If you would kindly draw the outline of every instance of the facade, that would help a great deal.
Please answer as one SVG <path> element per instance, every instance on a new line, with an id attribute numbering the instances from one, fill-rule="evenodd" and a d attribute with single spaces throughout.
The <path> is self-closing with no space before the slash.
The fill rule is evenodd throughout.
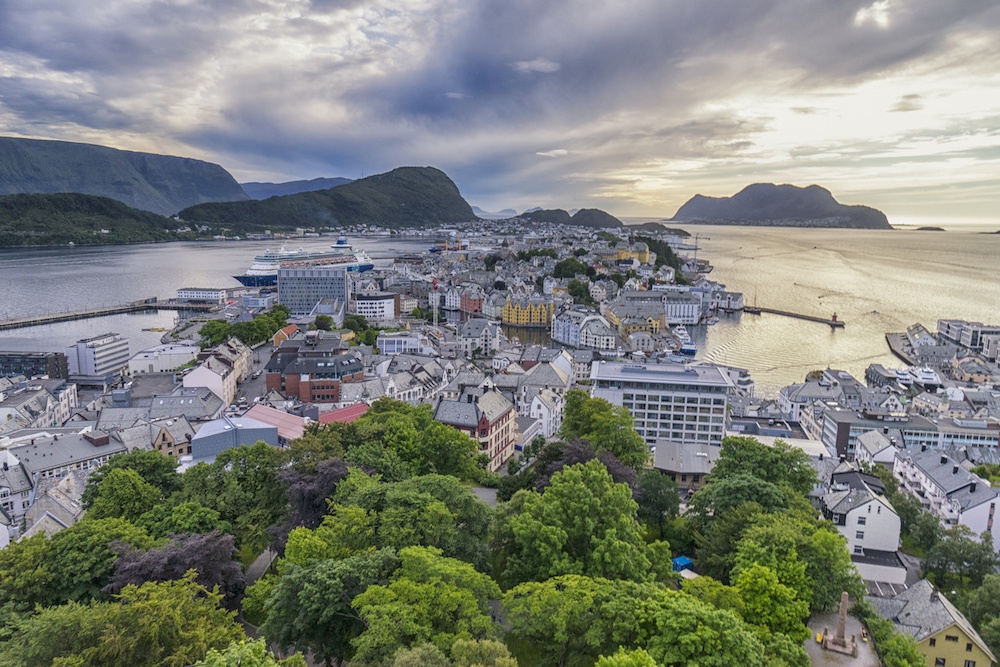
<path id="1" fill-rule="evenodd" d="M 483 311 L 483 303 L 485 296 L 483 288 L 476 284 L 471 284 L 462 290 L 459 301 L 459 311 L 470 314 L 479 313 Z"/>
<path id="2" fill-rule="evenodd" d="M 223 288 L 204 288 L 188 287 L 177 290 L 177 300 L 182 301 L 207 302 L 208 303 L 223 304 L 227 298 L 227 290 Z"/>
<path id="3" fill-rule="evenodd" d="M 19 385 L 5 386 L 6 380 L 0 381 L 0 434 L 23 428 L 39 428 L 59 426 L 69 418 L 71 413 L 78 405 L 77 385 L 58 379 L 31 380 L 23 386 Z"/>
<path id="4" fill-rule="evenodd" d="M 213 461 L 217 455 L 225 450 L 246 445 L 253 445 L 259 441 L 263 441 L 275 447 L 278 447 L 278 428 L 251 418 L 239 417 L 225 417 L 205 423 L 191 440 L 191 455 L 195 461 Z"/>
<path id="5" fill-rule="evenodd" d="M 231 366 L 214 357 L 210 357 L 200 363 L 183 376 L 182 384 L 186 388 L 207 388 L 226 404 L 233 404 L 237 391 L 237 378 L 236 374 Z"/>
<path id="6" fill-rule="evenodd" d="M 707 444 L 720 445 L 725 433 L 727 415 L 728 395 L 732 385 L 727 374 L 712 365 L 688 366 L 680 364 L 632 364 L 600 361 L 592 363 L 591 376 L 591 396 L 628 408 L 633 415 L 636 430 L 650 445 L 661 439 L 688 444 Z"/>
<path id="7" fill-rule="evenodd" d="M 108 333 L 79 340 L 75 345 L 65 348 L 70 378 L 81 384 L 103 385 L 113 381 L 127 366 L 130 358 L 128 340 L 115 333 Z"/>
<path id="8" fill-rule="evenodd" d="M 136 375 L 146 373 L 160 373 L 173 371 L 195 360 L 201 351 L 200 347 L 195 344 L 178 344 L 173 343 L 155 346 L 139 352 L 130 359 L 128 365 L 129 375 Z"/>
<path id="9" fill-rule="evenodd" d="M 478 349 L 480 355 L 488 356 L 498 352 L 500 344 L 500 327 L 490 321 L 476 318 L 468 320 L 459 328 L 459 339 L 464 355 L 471 360 Z"/>
<path id="10" fill-rule="evenodd" d="M 994 519 L 999 494 L 983 480 L 969 472 L 955 460 L 941 452 L 929 450 L 902 451 L 897 455 L 893 469 L 894 475 L 900 483 L 900 489 L 909 492 L 919 499 L 923 508 L 936 516 L 946 526 L 961 524 L 967 526 L 977 537 L 986 531 L 993 536 L 994 548 L 1000 553 L 1000 541 L 994 528 Z"/>
<path id="11" fill-rule="evenodd" d="M 398 295 L 390 292 L 371 292 L 369 293 L 358 293 L 355 297 L 354 305 L 356 314 L 363 317 L 370 322 L 385 322 L 394 320 L 397 316 L 397 305 Z"/>
<path id="12" fill-rule="evenodd" d="M 380 331 L 376 345 L 381 354 L 393 356 L 403 354 L 437 355 L 436 351 L 425 334 L 419 331 L 410 331 L 390 332 Z"/>
<path id="13" fill-rule="evenodd" d="M 288 307 L 293 316 L 308 316 L 322 299 L 335 299 L 345 304 L 350 302 L 350 281 L 347 266 L 325 265 L 321 263 L 308 264 L 302 263 L 281 266 L 278 271 L 278 302 Z"/>
<path id="14" fill-rule="evenodd" d="M 987 645 L 960 611 L 927 580 L 923 579 L 892 598 L 866 598 L 882 617 L 895 623 L 900 631 L 913 636 L 929 667 L 939 666 L 990 667 L 996 663 L 996 658 Z"/>
<path id="15" fill-rule="evenodd" d="M 553 317 L 551 327 L 551 336 L 554 341 L 571 347 L 598 350 L 614 350 L 616 346 L 615 334 L 607 320 L 602 316 L 592 312 L 571 308 L 563 310 Z"/>
<path id="16" fill-rule="evenodd" d="M 555 310 L 555 302 L 552 298 L 542 297 L 519 297 L 515 298 L 508 296 L 506 302 L 501 311 L 501 319 L 504 324 L 523 327 L 549 327 Z"/>
<path id="17" fill-rule="evenodd" d="M 67 379 L 69 374 L 67 355 L 60 352 L 24 352 L 11 351 L 7 352 L 0 352 L 0 377 L 10 377 L 23 376 L 29 379 L 40 376 Z"/>
<path id="18" fill-rule="evenodd" d="M 565 402 L 562 393 L 549 389 L 544 389 L 536 394 L 532 399 L 528 411 L 528 417 L 537 422 L 537 434 L 545 438 L 550 438 L 556 435 L 560 428 L 562 423 Z"/>
<path id="19" fill-rule="evenodd" d="M 471 389 L 464 391 L 456 400 L 440 399 L 435 407 L 434 414 L 435 420 L 453 427 L 467 434 L 477 442 L 480 452 L 487 455 L 489 459 L 488 469 L 493 472 L 497 472 L 513 454 L 518 440 L 516 424 L 517 413 L 512 403 L 497 391 L 486 389 Z"/>
<path id="20" fill-rule="evenodd" d="M 939 440 L 938 427 L 928 420 L 918 416 L 873 412 L 862 412 L 833 408 L 824 409 L 818 422 L 823 426 L 820 435 L 824 445 L 839 456 L 854 459 L 858 436 L 872 430 L 879 430 L 885 434 L 894 430 L 898 431 L 903 439 L 902 446 L 919 448 L 924 446 L 936 447 Z"/>
<path id="21" fill-rule="evenodd" d="M 337 403 L 341 401 L 341 383 L 363 382 L 365 376 L 363 364 L 352 354 L 346 354 L 339 336 L 324 336 L 320 331 L 310 331 L 303 337 L 285 341 L 272 355 L 266 366 L 266 390 L 277 391 L 289 398 L 297 398 L 304 403 Z"/>

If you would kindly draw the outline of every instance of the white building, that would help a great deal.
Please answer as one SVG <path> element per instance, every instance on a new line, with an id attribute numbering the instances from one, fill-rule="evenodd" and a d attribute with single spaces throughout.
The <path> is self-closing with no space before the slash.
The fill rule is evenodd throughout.
<path id="1" fill-rule="evenodd" d="M 567 308 L 555 315 L 552 320 L 550 334 L 553 340 L 562 344 L 577 348 L 600 350 L 614 350 L 616 346 L 616 339 L 614 331 L 607 320 L 602 316 L 589 311 L 572 308 Z"/>
<path id="2" fill-rule="evenodd" d="M 900 488 L 915 495 L 921 502 L 922 506 L 939 518 L 944 525 L 966 525 L 977 537 L 986 531 L 993 535 L 994 548 L 1000 551 L 1000 543 L 994 530 L 994 518 L 998 494 L 983 480 L 964 469 L 958 462 L 941 452 L 929 449 L 922 451 L 905 450 L 899 453 L 895 460 L 893 471 L 900 484 Z"/>
<path id="3" fill-rule="evenodd" d="M 896 457 L 900 450 L 895 437 L 885 434 L 880 431 L 872 430 L 859 435 L 856 439 L 855 452 L 855 461 L 873 466 L 877 464 L 892 469 L 894 465 Z"/>
<path id="4" fill-rule="evenodd" d="M 380 331 L 376 345 L 381 354 L 392 356 L 402 354 L 438 355 L 437 351 L 431 344 L 427 335 L 421 331 L 410 331 L 390 332 Z"/>
<path id="5" fill-rule="evenodd" d="M 213 356 L 205 359 L 183 377 L 183 387 L 188 388 L 207 388 L 227 405 L 233 403 L 236 396 L 238 375 L 232 366 Z"/>
<path id="6" fill-rule="evenodd" d="M 146 373 L 160 373 L 173 371 L 187 364 L 196 359 L 202 349 L 196 344 L 190 341 L 186 343 L 174 343 L 161 345 L 146 349 L 138 353 L 131 358 L 128 365 L 130 375 L 134 375 Z"/>
<path id="7" fill-rule="evenodd" d="M 500 340 L 500 326 L 487 320 L 478 318 L 469 320 L 459 328 L 459 338 L 465 358 L 472 358 L 477 349 L 481 355 L 492 355 L 499 350 Z"/>
<path id="8" fill-rule="evenodd" d="M 106 384 L 115 379 L 128 365 L 130 355 L 128 341 L 116 333 L 107 333 L 78 341 L 75 345 L 66 348 L 70 379 L 82 384 Z"/>
<path id="9" fill-rule="evenodd" d="M 370 322 L 388 322 L 396 319 L 396 303 L 398 295 L 387 292 L 374 292 L 370 293 L 360 293 L 355 296 L 354 309 L 356 314 L 363 317 Z"/>
<path id="10" fill-rule="evenodd" d="M 564 396 L 560 393 L 547 388 L 536 394 L 532 399 L 528 412 L 528 417 L 538 422 L 537 435 L 547 438 L 553 437 L 559 430 L 561 426 L 564 412 Z"/>
<path id="11" fill-rule="evenodd" d="M 728 394 L 732 386 L 727 374 L 710 365 L 690 366 L 679 364 L 632 364 L 600 361 L 592 363 L 591 376 L 591 395 L 628 408 L 633 416 L 636 430 L 651 445 L 659 438 L 682 443 L 720 445 L 726 429 Z"/>
<path id="12" fill-rule="evenodd" d="M 662 299 L 666 324 L 697 324 L 701 317 L 701 304 L 697 298 L 689 294 L 665 293 Z"/>
<path id="13" fill-rule="evenodd" d="M 223 288 L 209 288 L 187 287 L 177 290 L 177 299 L 181 301 L 187 301 L 206 302 L 220 304 L 224 303 L 227 298 L 227 290 Z"/>

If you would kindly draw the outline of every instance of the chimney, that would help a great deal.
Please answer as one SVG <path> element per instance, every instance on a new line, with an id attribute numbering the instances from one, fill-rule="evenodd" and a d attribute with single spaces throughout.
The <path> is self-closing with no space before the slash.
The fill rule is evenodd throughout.
<path id="1" fill-rule="evenodd" d="M 926 452 L 927 450 L 927 446 L 928 445 L 925 444 L 921 445 L 921 450 L 922 452 Z"/>
<path id="2" fill-rule="evenodd" d="M 957 474 L 959 470 L 959 466 L 958 465 L 954 465 L 953 468 L 953 474 Z"/>
<path id="3" fill-rule="evenodd" d="M 932 586 L 932 588 L 930 596 L 930 601 L 933 602 L 937 602 L 939 599 L 939 595 L 938 590 L 936 587 Z"/>
<path id="4" fill-rule="evenodd" d="M 969 488 L 970 494 L 974 494 L 976 492 L 977 488 L 977 484 L 976 482 L 972 482 Z M 6 468 L 6 463 L 5 466 Z"/>
<path id="5" fill-rule="evenodd" d="M 945 455 L 941 455 L 940 460 L 940 462 L 942 465 L 947 464 L 948 460 L 948 457 Z"/>

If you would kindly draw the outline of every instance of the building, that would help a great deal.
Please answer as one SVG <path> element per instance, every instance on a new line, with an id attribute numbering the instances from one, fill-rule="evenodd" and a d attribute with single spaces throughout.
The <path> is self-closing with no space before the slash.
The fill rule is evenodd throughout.
<path id="1" fill-rule="evenodd" d="M 278 271 L 278 302 L 288 307 L 293 316 L 308 316 L 319 301 L 323 299 L 335 299 L 345 304 L 350 302 L 350 286 L 349 271 L 345 265 L 314 263 L 291 263 L 281 266 Z"/>
<path id="2" fill-rule="evenodd" d="M 261 404 L 256 404 L 241 416 L 245 419 L 252 419 L 268 425 L 273 426 L 277 429 L 278 442 L 279 446 L 287 446 L 291 441 L 302 438 L 309 420 L 303 417 L 291 414 L 285 411 Z"/>
<path id="3" fill-rule="evenodd" d="M 564 413 L 565 400 L 562 392 L 549 389 L 543 389 L 533 396 L 528 411 L 528 417 L 537 423 L 536 434 L 547 439 L 555 436 L 561 427 Z"/>
<path id="4" fill-rule="evenodd" d="M 568 308 L 561 311 L 552 319 L 551 330 L 551 336 L 554 341 L 575 348 L 613 351 L 616 347 L 616 340 L 615 333 L 608 321 L 601 315 L 588 311 L 575 308 Z"/>
<path id="5" fill-rule="evenodd" d="M 192 342 L 187 343 L 173 343 L 160 345 L 141 351 L 129 359 L 128 366 L 129 375 L 136 375 L 146 373 L 161 373 L 173 371 L 194 361 L 201 351 L 200 347 Z"/>
<path id="6" fill-rule="evenodd" d="M 390 292 L 368 292 L 355 294 L 354 309 L 356 314 L 371 322 L 388 322 L 397 319 L 399 313 L 397 303 L 400 295 Z"/>
<path id="7" fill-rule="evenodd" d="M 223 288 L 206 288 L 189 287 L 177 289 L 177 300 L 219 304 L 223 304 L 227 299 L 227 290 Z"/>
<path id="8" fill-rule="evenodd" d="M 303 337 L 285 341 L 272 355 L 266 366 L 266 390 L 277 391 L 289 398 L 297 398 L 304 403 L 337 403 L 341 401 L 341 383 L 363 382 L 365 376 L 363 365 L 355 355 L 346 353 L 339 336 L 325 335 L 318 331 L 310 331 Z"/>
<path id="9" fill-rule="evenodd" d="M 226 404 L 234 403 L 237 392 L 237 376 L 232 366 L 215 357 L 208 357 L 184 375 L 182 382 L 184 388 L 207 388 Z"/>
<path id="10" fill-rule="evenodd" d="M 480 453 L 486 454 L 489 459 L 488 469 L 493 472 L 497 472 L 513 454 L 518 438 L 516 426 L 517 411 L 512 403 L 497 391 L 484 388 L 466 389 L 456 400 L 440 399 L 434 409 L 434 419 L 459 430 L 468 435 L 477 442 Z"/>
<path id="11" fill-rule="evenodd" d="M 376 341 L 376 346 L 381 354 L 390 356 L 402 354 L 437 355 L 437 351 L 433 346 L 425 333 L 415 330 L 392 332 L 380 331 Z"/>
<path id="12" fill-rule="evenodd" d="M 3 377 L 0 381 L 0 434 L 23 428 L 39 428 L 59 426 L 69 418 L 71 413 L 78 405 L 77 384 L 67 384 L 63 379 L 38 379 L 14 384 Z"/>
<path id="13" fill-rule="evenodd" d="M 282 342 L 290 339 L 299 333 L 299 327 L 294 324 L 290 324 L 278 330 L 272 337 L 272 345 L 276 348 L 280 346 Z"/>
<path id="14" fill-rule="evenodd" d="M 591 376 L 591 395 L 596 398 L 602 398 L 614 405 L 624 406 L 632 413 L 637 432 L 651 445 L 660 439 L 687 444 L 709 444 L 720 445 L 725 434 L 727 414 L 728 394 L 733 387 L 728 375 L 715 366 L 706 365 L 696 366 L 669 363 L 661 364 L 633 364 L 601 361 L 592 363 Z"/>
<path id="15" fill-rule="evenodd" d="M 206 423 L 200 428 L 191 441 L 191 454 L 195 462 L 212 462 L 219 453 L 232 448 L 253 444 L 262 441 L 276 447 L 278 446 L 278 428 L 251 418 L 239 417 L 223 417 Z"/>
<path id="16" fill-rule="evenodd" d="M 900 490 L 905 490 L 919 499 L 923 508 L 938 517 L 945 526 L 966 525 L 977 537 L 986 531 L 993 536 L 994 548 L 1000 552 L 1000 545 L 994 525 L 998 494 L 988 483 L 968 471 L 955 460 L 941 452 L 928 449 L 902 451 L 897 455 L 893 469 L 894 476 L 900 483 Z"/>
<path id="17" fill-rule="evenodd" d="M 877 464 L 892 469 L 894 465 L 896 456 L 900 451 L 895 436 L 875 430 L 863 433 L 856 438 L 855 461 L 873 466 Z"/>
<path id="18" fill-rule="evenodd" d="M 116 333 L 107 333 L 80 340 L 74 345 L 66 348 L 66 354 L 70 379 L 79 384 L 90 385 L 103 385 L 111 383 L 127 368 L 130 356 L 128 341 Z"/>
<path id="19" fill-rule="evenodd" d="M 475 318 L 467 321 L 459 328 L 459 340 L 464 356 L 469 359 L 476 355 L 483 356 L 488 356 L 498 352 L 500 345 L 500 327 L 496 324 L 484 319 Z"/>
<path id="20" fill-rule="evenodd" d="M 987 645 L 960 611 L 927 580 L 923 579 L 891 598 L 866 597 L 881 616 L 893 622 L 900 631 L 913 636 L 917 643 L 918 649 L 925 657 L 928 666 L 939 666 L 990 667 L 995 664 L 996 658 Z"/>
<path id="21" fill-rule="evenodd" d="M 508 295 L 506 302 L 501 311 L 501 321 L 505 324 L 522 327 L 549 327 L 555 310 L 555 301 L 550 297 L 512 297 Z"/>
<path id="22" fill-rule="evenodd" d="M 667 475 L 677 484 L 680 490 L 695 491 L 703 486 L 721 453 L 721 446 L 704 443 L 691 445 L 669 440 L 656 440 L 653 455 L 653 468 Z"/>
<path id="23" fill-rule="evenodd" d="M 824 445 L 839 456 L 854 459 L 858 436 L 873 429 L 887 434 L 891 431 L 898 431 L 902 437 L 901 447 L 936 447 L 939 440 L 938 427 L 927 419 L 913 415 L 872 411 L 861 412 L 835 408 L 828 408 L 823 410 L 819 421 L 822 425 L 820 436 Z"/>
<path id="24" fill-rule="evenodd" d="M 10 377 L 23 376 L 30 379 L 35 377 L 44 376 L 67 379 L 69 374 L 67 355 L 60 352 L 25 352 L 9 351 L 0 353 L 0 377 Z"/>

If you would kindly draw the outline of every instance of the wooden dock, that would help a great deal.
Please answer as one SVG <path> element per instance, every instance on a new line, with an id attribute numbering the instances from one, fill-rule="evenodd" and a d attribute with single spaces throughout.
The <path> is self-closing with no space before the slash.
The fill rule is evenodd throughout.
<path id="1" fill-rule="evenodd" d="M 845 322 L 838 319 L 835 313 L 830 319 L 788 311 L 763 307 L 753 306 L 745 306 L 743 312 L 758 315 L 764 313 L 774 314 L 829 325 L 832 329 L 845 328 Z"/>
<path id="2" fill-rule="evenodd" d="M 215 304 L 181 302 L 173 299 L 162 301 L 153 296 L 152 298 L 118 305 L 106 306 L 83 310 L 33 316 L 0 322 L 0 330 L 8 330 L 104 316 L 152 310 L 185 310 L 209 312 L 219 307 Z"/>

